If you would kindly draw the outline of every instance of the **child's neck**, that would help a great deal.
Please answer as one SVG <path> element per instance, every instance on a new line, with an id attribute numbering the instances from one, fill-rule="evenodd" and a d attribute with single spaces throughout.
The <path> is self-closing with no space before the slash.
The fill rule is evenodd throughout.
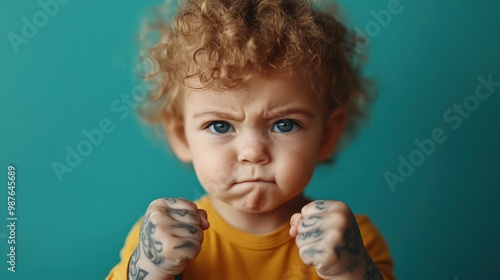
<path id="1" fill-rule="evenodd" d="M 269 212 L 261 213 L 250 213 L 238 210 L 226 203 L 209 196 L 214 208 L 221 217 L 228 223 L 234 227 L 242 231 L 253 234 L 267 234 L 281 227 L 284 223 L 288 223 L 291 217 L 295 213 L 300 213 L 303 206 L 304 206 L 311 201 L 301 194 L 296 197 L 279 206 L 275 209 Z"/>

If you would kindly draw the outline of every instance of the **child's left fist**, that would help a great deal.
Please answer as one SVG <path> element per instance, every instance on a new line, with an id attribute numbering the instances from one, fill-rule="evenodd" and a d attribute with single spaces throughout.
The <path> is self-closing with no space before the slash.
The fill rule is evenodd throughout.
<path id="1" fill-rule="evenodd" d="M 312 202 L 303 207 L 301 213 L 297 213 L 292 216 L 290 220 L 291 226 L 290 235 L 296 239 L 296 243 L 299 249 L 300 256 L 303 262 L 308 265 L 314 265 L 319 276 L 324 279 L 364 279 L 368 276 L 373 277 L 368 279 L 382 279 L 381 274 L 373 263 L 365 250 L 358 226 L 354 216 L 349 207 L 344 203 L 340 201 L 320 201 Z"/>

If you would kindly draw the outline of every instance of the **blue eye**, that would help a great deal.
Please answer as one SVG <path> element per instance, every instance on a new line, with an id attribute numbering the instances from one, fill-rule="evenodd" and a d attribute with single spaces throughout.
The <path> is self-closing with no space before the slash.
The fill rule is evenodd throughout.
<path id="1" fill-rule="evenodd" d="M 289 119 L 284 119 L 276 122 L 273 126 L 272 131 L 277 132 L 283 133 L 287 133 L 292 132 L 299 128 L 298 124 L 294 121 Z"/>
<path id="2" fill-rule="evenodd" d="M 216 122 L 212 122 L 208 127 L 213 133 L 220 134 L 225 134 L 235 129 L 228 123 L 224 121 L 214 121 Z"/>

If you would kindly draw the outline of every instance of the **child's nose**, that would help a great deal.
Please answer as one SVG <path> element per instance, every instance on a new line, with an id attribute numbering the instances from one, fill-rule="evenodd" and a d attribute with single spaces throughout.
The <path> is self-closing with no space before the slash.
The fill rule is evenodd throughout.
<path id="1" fill-rule="evenodd" d="M 267 146 L 263 140 L 258 137 L 254 136 L 250 136 L 242 140 L 237 152 L 238 156 L 238 162 L 245 164 L 257 164 L 264 165 L 270 162 L 271 158 Z"/>

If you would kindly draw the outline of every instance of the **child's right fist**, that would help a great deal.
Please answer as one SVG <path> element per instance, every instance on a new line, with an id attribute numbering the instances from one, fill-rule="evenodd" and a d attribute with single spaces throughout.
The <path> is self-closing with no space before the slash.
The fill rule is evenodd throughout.
<path id="1" fill-rule="evenodd" d="M 205 210 L 198 209 L 195 203 L 182 199 L 163 198 L 153 201 L 149 206 L 147 210 L 141 227 L 139 244 L 134 251 L 129 264 L 129 279 L 143 279 L 147 275 L 154 276 L 150 279 L 173 279 L 173 276 L 181 273 L 184 269 L 188 260 L 194 259 L 199 253 L 203 239 L 203 230 L 208 229 L 209 225 L 207 218 L 207 214 Z"/>

